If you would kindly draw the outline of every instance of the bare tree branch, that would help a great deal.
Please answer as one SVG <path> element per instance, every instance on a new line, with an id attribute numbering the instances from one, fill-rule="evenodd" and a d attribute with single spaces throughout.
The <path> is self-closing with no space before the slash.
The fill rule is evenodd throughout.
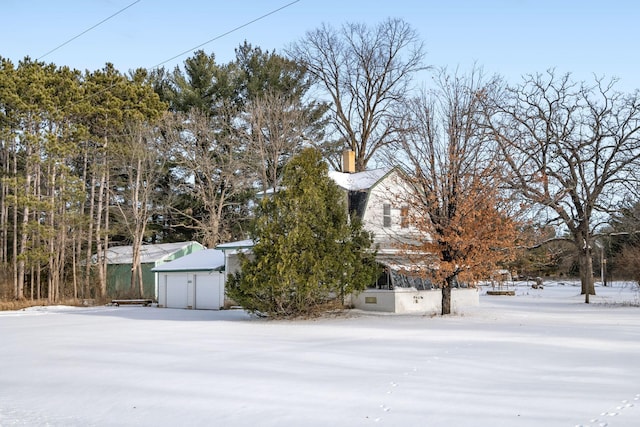
<path id="1" fill-rule="evenodd" d="M 583 288 L 587 303 L 589 293 L 594 293 L 591 254 L 591 243 L 598 230 L 594 227 L 627 195 L 628 186 L 625 182 L 626 176 L 635 176 L 640 160 L 640 99 L 638 93 L 626 96 L 614 90 L 615 80 L 606 81 L 597 77 L 594 85 L 573 83 L 569 74 L 558 76 L 553 69 L 546 73 L 526 76 L 521 85 L 508 88 L 499 98 L 484 97 L 487 128 L 499 145 L 506 167 L 505 178 L 511 187 L 531 202 L 554 212 L 568 231 L 579 256 Z"/>
<path id="2" fill-rule="evenodd" d="M 368 163 L 379 149 L 397 140 L 400 133 L 400 108 L 407 96 L 414 74 L 426 68 L 423 64 L 424 53 L 423 44 L 408 23 L 399 19 L 388 19 L 374 28 L 370 28 L 363 24 L 347 23 L 338 30 L 326 25 L 308 32 L 304 38 L 290 47 L 288 54 L 305 65 L 331 99 L 333 112 L 333 124 L 344 145 L 355 152 L 357 171 L 365 170 Z"/>

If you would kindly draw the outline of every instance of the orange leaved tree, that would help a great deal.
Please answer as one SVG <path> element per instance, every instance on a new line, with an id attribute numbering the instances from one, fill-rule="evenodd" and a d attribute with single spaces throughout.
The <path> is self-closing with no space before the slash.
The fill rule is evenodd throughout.
<path id="1" fill-rule="evenodd" d="M 428 274 L 436 285 L 442 288 L 442 315 L 451 313 L 451 288 L 462 282 L 472 283 L 491 275 L 501 262 L 509 260 L 515 252 L 510 249 L 514 246 L 517 234 L 517 223 L 509 201 L 501 191 L 496 151 L 481 131 L 479 93 L 485 95 L 499 84 L 497 79 L 484 83 L 480 72 L 475 70 L 468 76 L 449 75 L 442 69 L 436 79 L 438 84 L 435 90 L 425 91 L 411 103 L 407 111 L 407 132 L 399 145 L 395 160 L 401 163 L 407 174 L 406 180 L 413 189 L 401 202 L 409 207 L 408 219 L 420 236 L 413 244 L 405 245 L 406 253 L 414 263 L 430 266 L 422 274 Z"/>

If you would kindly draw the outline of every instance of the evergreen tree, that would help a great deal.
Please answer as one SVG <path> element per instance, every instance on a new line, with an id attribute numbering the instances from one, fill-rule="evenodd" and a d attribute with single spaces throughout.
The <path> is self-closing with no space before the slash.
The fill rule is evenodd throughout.
<path id="1" fill-rule="evenodd" d="M 317 150 L 308 148 L 293 158 L 286 166 L 283 174 L 282 189 L 269 198 L 265 198 L 257 209 L 252 236 L 256 242 L 252 257 L 243 257 L 241 271 L 228 279 L 228 295 L 247 310 L 255 314 L 276 317 L 312 316 L 320 314 L 325 308 L 340 301 L 346 294 L 364 289 L 366 285 L 375 281 L 378 271 L 374 259 L 376 254 L 370 250 L 372 243 L 371 235 L 362 229 L 360 222 L 348 217 L 344 196 L 334 182 L 328 176 L 328 167 Z"/>
<path id="2" fill-rule="evenodd" d="M 245 42 L 236 49 L 236 59 L 226 64 L 216 64 L 214 55 L 198 51 L 171 73 L 161 69 L 151 73 L 150 80 L 161 99 L 168 103 L 172 113 L 160 133 L 174 149 L 168 166 L 170 178 L 163 183 L 173 197 L 169 200 L 172 230 L 179 228 L 184 239 L 201 241 L 209 246 L 214 246 L 222 242 L 246 237 L 248 213 L 244 208 L 256 185 L 261 184 L 265 188 L 276 185 L 284 163 L 301 148 L 306 141 L 323 141 L 325 122 L 323 118 L 328 107 L 325 103 L 305 99 L 311 83 L 304 67 L 273 52 L 266 52 Z"/>
<path id="3" fill-rule="evenodd" d="M 304 66 L 293 60 L 272 52 L 264 51 L 259 47 L 254 47 L 246 41 L 235 50 L 236 56 L 234 63 L 237 68 L 242 74 L 240 84 L 239 96 L 246 102 L 262 96 L 267 93 L 277 93 L 291 99 L 300 100 L 305 97 L 312 84 L 312 79 Z"/>

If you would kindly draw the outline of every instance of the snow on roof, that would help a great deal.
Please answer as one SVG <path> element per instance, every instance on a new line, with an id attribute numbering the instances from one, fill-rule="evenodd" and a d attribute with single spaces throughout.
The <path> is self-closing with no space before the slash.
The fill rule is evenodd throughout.
<path id="1" fill-rule="evenodd" d="M 255 245 L 255 242 L 251 239 L 247 239 L 245 240 L 244 240 L 232 242 L 221 244 L 216 246 L 216 249 L 222 250 L 222 251 L 230 249 L 251 248 Z"/>
<path id="2" fill-rule="evenodd" d="M 142 264 L 160 261 L 180 250 L 195 244 L 198 248 L 197 250 L 205 248 L 199 243 L 194 241 L 188 242 L 180 242 L 160 244 L 146 245 L 142 245 L 140 255 Z M 107 262 L 110 264 L 126 264 L 132 262 L 132 255 L 133 251 L 132 246 L 115 246 L 110 248 L 106 252 Z"/>
<path id="3" fill-rule="evenodd" d="M 391 169 L 385 168 L 380 168 L 354 173 L 346 173 L 334 171 L 329 171 L 329 177 L 339 186 L 348 191 L 357 191 L 369 189 L 374 185 L 382 178 L 389 173 Z"/>
<path id="4" fill-rule="evenodd" d="M 214 249 L 204 249 L 184 256 L 156 267 L 151 270 L 157 272 L 186 271 L 204 271 L 223 270 L 225 263 L 223 251 Z"/>

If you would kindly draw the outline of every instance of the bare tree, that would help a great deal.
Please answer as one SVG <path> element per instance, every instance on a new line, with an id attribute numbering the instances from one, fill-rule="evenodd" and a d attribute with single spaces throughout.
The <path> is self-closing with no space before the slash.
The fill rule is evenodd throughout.
<path id="1" fill-rule="evenodd" d="M 478 93 L 493 93 L 499 82 L 497 78 L 484 82 L 481 71 L 475 70 L 467 76 L 451 75 L 441 69 L 436 78 L 437 88 L 423 93 L 408 106 L 407 115 L 409 130 L 399 144 L 396 159 L 407 173 L 406 179 L 413 189 L 401 203 L 410 207 L 407 215 L 411 224 L 420 232 L 418 241 L 405 246 L 409 257 L 420 265 L 433 267 L 427 273 L 442 290 L 442 314 L 449 314 L 451 309 L 451 289 L 459 282 L 472 282 L 489 277 L 499 263 L 509 259 L 513 252 L 504 249 L 513 246 L 516 234 L 516 222 L 505 195 L 499 191 L 497 149 L 482 131 L 479 120 L 482 115 L 481 104 Z"/>
<path id="2" fill-rule="evenodd" d="M 388 19 L 374 28 L 370 28 L 363 24 L 347 23 L 337 30 L 327 24 L 308 32 L 303 39 L 291 46 L 287 53 L 306 67 L 332 101 L 333 123 L 344 147 L 354 151 L 357 171 L 365 170 L 368 163 L 379 149 L 398 139 L 398 112 L 411 87 L 412 77 L 419 71 L 424 69 L 423 62 L 424 55 L 423 44 L 419 39 L 417 32 L 407 23 L 400 19 Z"/>
<path id="3" fill-rule="evenodd" d="M 528 75 L 520 85 L 508 88 L 502 97 L 495 99 L 485 96 L 488 127 L 499 144 L 507 170 L 506 177 L 511 187 L 532 203 L 540 206 L 544 221 L 567 233 L 566 240 L 572 243 L 578 255 L 582 288 L 586 303 L 594 292 L 592 256 L 594 237 L 606 218 L 625 195 L 637 185 L 637 173 L 640 157 L 640 94 L 625 95 L 614 90 L 615 81 L 596 78 L 594 84 L 572 82 L 569 74 L 559 76 L 551 69 L 546 74 Z"/>
<path id="4" fill-rule="evenodd" d="M 231 237 L 235 221 L 244 219 L 242 215 L 246 200 L 242 197 L 250 189 L 255 177 L 247 172 L 247 150 L 239 145 L 230 122 L 222 121 L 215 126 L 211 123 L 214 119 L 197 110 L 193 109 L 187 114 L 166 115 L 162 133 L 172 148 L 172 161 L 175 165 L 174 174 L 180 177 L 177 190 L 192 201 L 193 205 L 176 211 L 184 220 L 183 226 L 196 230 L 199 239 L 206 247 L 214 247 L 221 242 Z"/>
<path id="5" fill-rule="evenodd" d="M 282 93 L 274 92 L 268 92 L 250 101 L 245 108 L 244 121 L 245 125 L 242 129 L 242 138 L 247 140 L 248 151 L 253 156 L 252 162 L 255 166 L 264 190 L 276 188 L 283 167 L 287 160 L 297 153 L 305 142 L 307 135 L 307 130 L 313 126 L 313 118 L 305 108 L 298 102 Z"/>
<path id="6" fill-rule="evenodd" d="M 161 195 L 158 191 L 159 184 L 166 170 L 165 163 L 167 158 L 165 148 L 162 144 L 162 140 L 156 137 L 154 130 L 149 123 L 131 122 L 124 129 L 123 142 L 113 151 L 114 169 L 114 188 L 111 192 L 110 197 L 118 215 L 114 215 L 114 222 L 120 225 L 124 235 L 132 242 L 132 265 L 130 291 L 141 297 L 145 296 L 143 282 L 141 260 L 141 251 L 144 240 L 147 235 L 147 226 Z"/>

